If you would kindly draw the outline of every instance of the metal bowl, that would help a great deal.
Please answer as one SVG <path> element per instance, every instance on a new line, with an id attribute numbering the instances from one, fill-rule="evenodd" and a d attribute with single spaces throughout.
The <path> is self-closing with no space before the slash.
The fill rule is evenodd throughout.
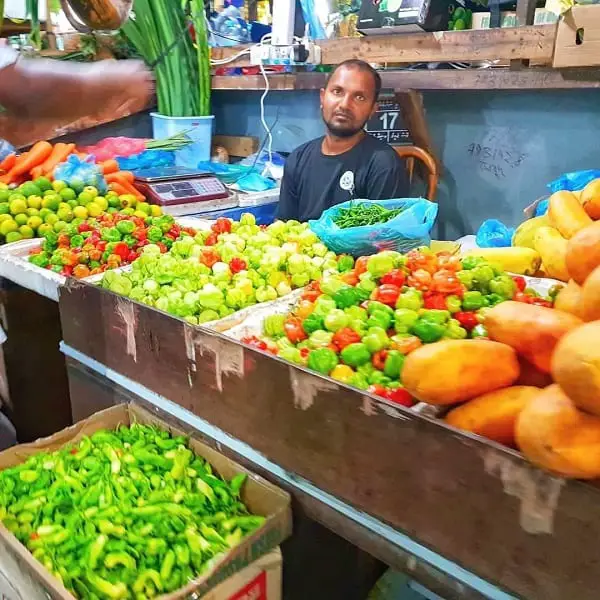
<path id="1" fill-rule="evenodd" d="M 89 33 L 92 31 L 112 31 L 117 30 L 127 21 L 133 4 L 133 0 L 60 0 L 62 8 L 72 26 L 77 30 L 83 33 Z"/>

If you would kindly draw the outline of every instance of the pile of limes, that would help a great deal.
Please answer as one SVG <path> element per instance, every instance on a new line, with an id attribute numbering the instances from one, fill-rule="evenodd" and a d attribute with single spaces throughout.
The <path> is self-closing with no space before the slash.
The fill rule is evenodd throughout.
<path id="1" fill-rule="evenodd" d="M 67 185 L 64 181 L 51 181 L 43 176 L 11 190 L 6 184 L 0 184 L 0 243 L 8 243 L 36 237 L 44 237 L 47 232 L 52 231 L 59 234 L 69 223 L 79 224 L 89 218 L 95 218 L 105 212 L 112 213 L 116 212 L 143 217 L 162 215 L 160 207 L 143 202 L 138 202 L 134 195 L 119 195 L 111 190 L 102 196 L 94 186 Z"/>

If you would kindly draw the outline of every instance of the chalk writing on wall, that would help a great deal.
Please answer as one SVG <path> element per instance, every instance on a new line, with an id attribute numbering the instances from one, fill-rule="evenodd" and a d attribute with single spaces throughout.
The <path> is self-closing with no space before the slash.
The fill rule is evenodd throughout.
<path id="1" fill-rule="evenodd" d="M 467 146 L 467 152 L 476 163 L 479 171 L 483 174 L 490 174 L 494 179 L 503 180 L 509 177 L 512 171 L 521 167 L 530 155 L 517 141 L 513 131 L 509 128 L 492 128 L 478 141 L 474 141 Z"/>

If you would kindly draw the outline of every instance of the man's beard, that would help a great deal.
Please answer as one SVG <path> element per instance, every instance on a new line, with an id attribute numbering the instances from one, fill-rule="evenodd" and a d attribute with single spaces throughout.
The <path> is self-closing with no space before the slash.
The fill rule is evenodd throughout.
<path id="1" fill-rule="evenodd" d="M 324 120 L 324 122 L 329 132 L 336 137 L 341 138 L 348 138 L 352 137 L 357 134 L 364 129 L 365 122 L 359 127 L 354 126 L 350 127 L 351 126 L 336 125 L 331 122 L 328 122 Z"/>

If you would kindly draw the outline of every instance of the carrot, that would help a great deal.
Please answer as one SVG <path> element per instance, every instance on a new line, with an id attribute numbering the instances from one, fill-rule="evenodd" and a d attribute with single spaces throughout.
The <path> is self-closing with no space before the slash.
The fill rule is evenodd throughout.
<path id="1" fill-rule="evenodd" d="M 56 143 L 51 154 L 41 166 L 43 173 L 52 173 L 58 164 L 64 162 L 67 158 L 75 149 L 75 144 Z"/>
<path id="2" fill-rule="evenodd" d="M 101 172 L 105 175 L 116 173 L 120 170 L 118 162 L 114 159 L 110 159 L 100 163 Z"/>
<path id="3" fill-rule="evenodd" d="M 13 167 L 2 179 L 8 178 L 9 179 L 8 183 L 27 173 L 33 168 L 41 164 L 49 157 L 52 152 L 52 145 L 46 141 L 42 141 L 37 143 L 26 153 L 18 157 Z"/>
<path id="4" fill-rule="evenodd" d="M 134 180 L 134 176 L 132 172 L 128 171 L 117 171 L 119 172 L 111 173 L 107 174 L 105 178 L 107 182 L 117 181 L 120 182 L 125 182 L 133 185 Z"/>
<path id="5" fill-rule="evenodd" d="M 110 185 L 110 188 L 119 195 L 124 195 L 129 193 L 127 189 L 122 186 L 122 185 L 116 182 L 112 182 Z"/>
<path id="6" fill-rule="evenodd" d="M 0 171 L 7 172 L 11 170 L 15 164 L 17 159 L 16 153 L 8 154 L 0 164 Z"/>
<path id="7" fill-rule="evenodd" d="M 31 168 L 30 174 L 32 179 L 36 179 L 39 177 L 43 176 L 44 172 L 43 168 L 40 164 L 40 166 L 37 166 L 32 169 Z"/>

